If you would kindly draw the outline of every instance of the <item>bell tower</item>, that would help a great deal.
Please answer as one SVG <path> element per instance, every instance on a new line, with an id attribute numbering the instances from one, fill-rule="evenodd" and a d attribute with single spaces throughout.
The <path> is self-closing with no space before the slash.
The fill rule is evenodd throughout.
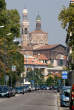
<path id="1" fill-rule="evenodd" d="M 36 18 L 36 30 L 41 30 L 41 18 L 39 14 L 38 14 Z"/>
<path id="2" fill-rule="evenodd" d="M 28 15 L 28 11 L 29 10 L 25 9 L 23 11 L 23 16 L 22 29 L 22 47 L 27 46 L 29 43 L 29 26 Z"/>

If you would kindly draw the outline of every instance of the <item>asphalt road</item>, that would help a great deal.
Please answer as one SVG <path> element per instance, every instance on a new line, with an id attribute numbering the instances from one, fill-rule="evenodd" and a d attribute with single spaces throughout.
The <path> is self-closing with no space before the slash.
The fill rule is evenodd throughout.
<path id="1" fill-rule="evenodd" d="M 16 97 L 8 98 L 0 99 L 0 110 L 58 110 L 57 103 L 57 94 L 52 91 L 38 91 L 31 93 L 27 93 L 23 95 L 22 94 L 20 95 L 14 96 Z"/>

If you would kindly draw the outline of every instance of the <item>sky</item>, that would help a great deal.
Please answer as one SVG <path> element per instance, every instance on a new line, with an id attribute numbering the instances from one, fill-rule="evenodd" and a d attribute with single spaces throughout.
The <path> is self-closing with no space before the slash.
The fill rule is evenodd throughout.
<path id="1" fill-rule="evenodd" d="M 63 28 L 62 30 L 61 24 L 58 20 L 58 16 L 60 12 L 63 8 L 63 6 L 66 6 L 66 8 L 69 4 L 70 0 L 6 0 L 8 10 L 9 9 L 17 9 L 20 15 L 21 19 L 22 22 L 22 12 L 24 8 L 27 8 L 28 10 L 28 17 L 30 24 L 30 32 L 34 30 L 35 28 L 35 20 L 38 13 L 40 14 L 42 21 L 42 30 L 46 32 L 48 32 L 48 43 L 51 44 L 61 44 L 65 45 L 66 33 L 66 32 Z"/>

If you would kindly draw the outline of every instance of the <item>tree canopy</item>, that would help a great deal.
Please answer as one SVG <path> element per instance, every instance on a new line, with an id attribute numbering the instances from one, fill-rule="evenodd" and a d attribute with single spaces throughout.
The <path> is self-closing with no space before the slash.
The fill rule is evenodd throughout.
<path id="1" fill-rule="evenodd" d="M 6 9 L 6 5 L 5 0 L 0 0 L 0 10 Z"/>
<path id="2" fill-rule="evenodd" d="M 66 39 L 66 43 L 68 47 L 72 49 L 72 54 L 71 54 L 69 59 L 71 59 L 71 63 L 70 61 L 68 65 L 69 65 L 69 68 L 74 69 L 74 3 L 70 3 L 69 7 L 66 8 L 66 7 L 63 8 L 60 13 L 58 17 L 59 21 L 61 21 L 61 24 L 63 28 L 67 31 Z"/>
<path id="3" fill-rule="evenodd" d="M 24 57 L 19 51 L 19 46 L 13 41 L 15 37 L 20 37 L 20 16 L 17 10 L 15 9 L 9 10 L 6 8 L 6 4 L 5 0 L 0 0 L 0 27 L 1 25 L 0 30 L 0 74 L 3 74 L 3 76 L 5 72 L 6 74 L 10 75 L 12 70 L 11 71 L 12 65 L 15 65 L 16 66 L 16 70 L 19 76 L 20 74 L 20 73 L 24 71 Z"/>
<path id="4" fill-rule="evenodd" d="M 69 35 L 70 37 L 70 33 L 71 31 L 74 36 L 74 5 L 73 7 L 74 3 L 72 6 L 70 3 L 70 6 L 68 8 L 64 7 L 63 10 L 62 9 L 58 17 L 59 21 L 61 21 L 61 24 L 64 29 L 66 29 L 67 33 L 66 41 L 67 45 L 70 38 Z M 73 44 L 74 44 L 73 40 L 71 40 L 70 45 Z M 71 38 L 72 38 L 72 37 L 71 36 Z"/>

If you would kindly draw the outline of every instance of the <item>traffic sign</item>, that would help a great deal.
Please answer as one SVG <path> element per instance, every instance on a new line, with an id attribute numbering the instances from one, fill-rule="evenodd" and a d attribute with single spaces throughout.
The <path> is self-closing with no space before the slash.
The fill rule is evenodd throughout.
<path id="1" fill-rule="evenodd" d="M 12 65 L 12 70 L 13 72 L 16 71 L 16 66 L 14 65 Z"/>
<path id="2" fill-rule="evenodd" d="M 62 79 L 67 79 L 67 73 L 68 75 L 67 71 L 63 71 L 62 74 Z"/>

